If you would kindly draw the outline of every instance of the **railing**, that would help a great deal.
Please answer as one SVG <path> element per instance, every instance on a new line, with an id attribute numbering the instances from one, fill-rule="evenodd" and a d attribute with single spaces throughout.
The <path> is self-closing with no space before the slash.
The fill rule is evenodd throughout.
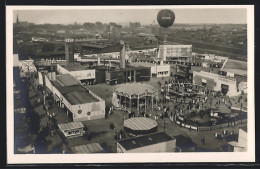
<path id="1" fill-rule="evenodd" d="M 198 127 L 198 131 L 211 131 L 211 127 Z"/>
<path id="2" fill-rule="evenodd" d="M 205 126 L 201 126 L 199 127 L 188 124 L 185 123 L 181 121 L 176 117 L 175 119 L 174 117 L 176 124 L 180 125 L 180 126 L 191 130 L 202 131 L 209 131 L 218 129 L 226 127 L 238 125 L 243 124 L 247 122 L 247 119 L 242 119 L 230 122 L 217 125 L 207 127 Z"/>

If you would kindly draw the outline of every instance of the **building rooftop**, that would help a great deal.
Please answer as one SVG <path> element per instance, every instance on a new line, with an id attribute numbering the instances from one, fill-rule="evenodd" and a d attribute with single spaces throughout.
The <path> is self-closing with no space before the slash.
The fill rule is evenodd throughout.
<path id="1" fill-rule="evenodd" d="M 236 81 L 236 79 L 232 77 L 224 76 L 213 73 L 201 71 L 200 72 L 194 71 L 193 70 L 193 75 L 195 73 L 201 75 L 202 75 L 209 78 L 213 78 L 224 79 L 234 81 Z"/>
<path id="2" fill-rule="evenodd" d="M 192 147 L 196 147 L 197 145 L 189 138 L 182 135 L 176 135 L 178 136 L 174 136 L 176 140 L 176 146 L 182 149 L 183 150 L 188 149 Z"/>
<path id="3" fill-rule="evenodd" d="M 58 127 L 61 128 L 59 129 L 63 131 L 77 129 L 82 128 L 85 126 L 80 122 L 71 122 L 69 123 L 64 123 L 58 124 Z"/>
<path id="4" fill-rule="evenodd" d="M 144 94 L 146 91 L 146 89 L 148 93 L 152 93 L 156 91 L 156 90 L 153 86 L 145 84 L 137 83 L 125 83 L 127 84 L 122 84 L 118 85 L 116 89 L 114 90 L 120 93 L 125 93 L 129 95 L 135 95 L 133 94 L 139 95 Z"/>
<path id="5" fill-rule="evenodd" d="M 83 154 L 96 153 L 100 153 L 104 151 L 100 144 L 98 143 L 91 143 L 86 145 L 82 145 L 76 146 L 71 148 L 73 153 L 78 154 Z"/>
<path id="6" fill-rule="evenodd" d="M 163 132 L 158 132 L 160 133 L 157 133 L 141 136 L 128 139 L 124 140 L 122 140 L 118 141 L 119 144 L 127 150 L 131 150 L 134 149 L 151 145 L 164 142 L 170 141 L 176 139 Z"/>
<path id="7" fill-rule="evenodd" d="M 56 81 L 53 81 L 53 85 L 57 87 L 58 86 L 69 86 L 76 85 L 80 85 L 80 83 L 74 79 L 71 75 L 67 74 L 62 74 L 64 75 L 59 75 L 56 77 Z"/>
<path id="8" fill-rule="evenodd" d="M 87 70 L 90 69 L 85 66 L 83 66 L 79 63 L 74 62 L 73 64 L 66 65 L 62 65 L 62 67 L 69 71 L 78 71 L 83 70 Z"/>
<path id="9" fill-rule="evenodd" d="M 240 61 L 236 60 L 228 59 L 223 65 L 221 69 L 223 71 L 229 72 L 240 75 L 245 76 L 247 76 L 247 62 Z"/>
<path id="10" fill-rule="evenodd" d="M 91 95 L 87 89 L 80 85 L 74 85 L 72 86 L 58 86 L 56 87 L 66 99 L 69 103 L 73 105 L 89 103 L 96 102 L 100 101 L 92 95 Z"/>
<path id="11" fill-rule="evenodd" d="M 136 67 L 150 67 L 155 66 L 155 64 L 148 62 L 131 62 L 130 65 Z M 158 65 L 159 65 L 159 64 L 158 63 Z"/>

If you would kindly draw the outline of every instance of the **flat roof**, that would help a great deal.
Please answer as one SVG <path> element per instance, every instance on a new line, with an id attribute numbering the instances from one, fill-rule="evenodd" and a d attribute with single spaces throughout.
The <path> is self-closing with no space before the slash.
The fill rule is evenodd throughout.
<path id="1" fill-rule="evenodd" d="M 189 138 L 182 135 L 178 135 L 173 137 L 177 138 L 176 139 L 176 146 L 182 149 L 187 149 L 192 147 L 196 147 L 197 145 Z"/>
<path id="2" fill-rule="evenodd" d="M 174 140 L 176 139 L 170 136 L 164 132 L 159 132 L 157 133 L 152 134 L 136 137 L 124 140 L 122 140 L 118 141 L 119 144 L 127 150 L 129 150 L 134 149 L 151 145 L 155 144 L 169 141 Z"/>
<path id="3" fill-rule="evenodd" d="M 125 84 L 120 84 L 116 86 L 115 91 L 120 93 L 122 93 L 120 92 L 125 93 L 129 95 L 135 95 L 133 94 L 140 95 L 146 93 L 146 91 L 149 93 L 153 93 L 157 90 L 152 86 L 147 84 L 135 83 L 127 83 Z"/>
<path id="4" fill-rule="evenodd" d="M 56 86 L 69 86 L 76 85 L 80 85 L 80 83 L 74 79 L 71 75 L 67 74 L 62 74 L 64 75 L 60 75 L 56 76 L 56 81 L 53 81 L 53 85 Z"/>
<path id="5" fill-rule="evenodd" d="M 136 67 L 140 67 L 138 66 L 143 67 L 150 67 L 155 66 L 155 64 L 147 62 L 130 62 L 130 65 Z"/>
<path id="6" fill-rule="evenodd" d="M 65 65 L 61 65 L 62 67 L 69 71 L 74 71 L 87 70 L 91 70 L 85 66 L 84 66 L 79 63 L 74 62 L 73 64 Z"/>
<path id="7" fill-rule="evenodd" d="M 89 143 L 91 144 L 83 145 L 75 146 L 71 148 L 73 153 L 78 154 L 84 154 L 95 153 L 99 153 L 103 152 L 103 149 L 99 143 Z"/>
<path id="8" fill-rule="evenodd" d="M 97 99 L 92 95 L 91 95 L 87 89 L 80 85 L 74 85 L 72 86 L 58 86 L 56 87 L 66 99 L 69 103 L 73 105 L 89 103 L 96 102 L 100 101 Z"/>
<path id="9" fill-rule="evenodd" d="M 82 128 L 85 126 L 80 122 L 71 122 L 69 123 L 64 123 L 58 124 L 59 129 L 63 131 L 77 129 Z"/>
<path id="10" fill-rule="evenodd" d="M 149 68 L 155 66 L 155 63 L 145 62 L 130 62 L 130 66 L 135 67 L 145 67 Z M 163 66 L 171 66 L 169 64 L 165 64 L 165 63 L 162 65 L 161 65 L 157 63 L 156 64 L 158 67 Z"/>
<path id="11" fill-rule="evenodd" d="M 229 80 L 234 81 L 236 81 L 236 79 L 232 77 L 224 76 L 213 73 L 202 71 L 197 72 L 199 71 L 193 71 L 193 75 L 195 72 L 195 74 L 202 75 L 209 78 L 216 78 Z"/>
<path id="12" fill-rule="evenodd" d="M 236 60 L 228 59 L 226 63 L 224 63 L 223 67 L 220 69 L 223 71 L 229 72 L 240 75 L 245 76 L 247 76 L 247 62 L 240 61 Z"/>

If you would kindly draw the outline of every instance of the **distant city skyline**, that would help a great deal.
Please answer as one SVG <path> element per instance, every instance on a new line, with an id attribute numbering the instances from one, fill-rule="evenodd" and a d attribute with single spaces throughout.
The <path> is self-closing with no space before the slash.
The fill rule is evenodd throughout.
<path id="1" fill-rule="evenodd" d="M 141 22 L 141 25 L 153 24 L 153 23 L 157 24 L 157 14 L 161 9 L 77 9 L 57 9 L 55 10 L 51 9 L 49 10 L 15 10 L 13 13 L 13 22 L 17 22 L 16 21 L 17 14 L 20 21 L 31 22 L 37 24 L 72 24 L 76 22 L 79 24 L 82 24 L 86 22 L 91 22 L 93 23 L 98 21 L 104 23 L 115 22 L 123 25 L 127 25 L 131 22 Z M 176 18 L 174 23 L 193 24 L 247 24 L 247 8 L 204 8 L 184 9 L 176 8 L 178 9 L 168 8 L 172 10 L 175 14 Z"/>

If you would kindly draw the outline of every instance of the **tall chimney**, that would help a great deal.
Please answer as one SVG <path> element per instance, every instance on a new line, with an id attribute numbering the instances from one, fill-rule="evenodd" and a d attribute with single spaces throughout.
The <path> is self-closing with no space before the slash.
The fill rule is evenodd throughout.
<path id="1" fill-rule="evenodd" d="M 124 44 L 120 52 L 120 68 L 125 69 L 125 46 Z"/>
<path id="2" fill-rule="evenodd" d="M 70 43 L 74 42 L 73 41 L 73 39 L 71 39 L 67 38 L 66 40 L 65 38 L 65 51 L 66 65 L 73 64 L 74 62 L 74 55 L 73 48 Z"/>

